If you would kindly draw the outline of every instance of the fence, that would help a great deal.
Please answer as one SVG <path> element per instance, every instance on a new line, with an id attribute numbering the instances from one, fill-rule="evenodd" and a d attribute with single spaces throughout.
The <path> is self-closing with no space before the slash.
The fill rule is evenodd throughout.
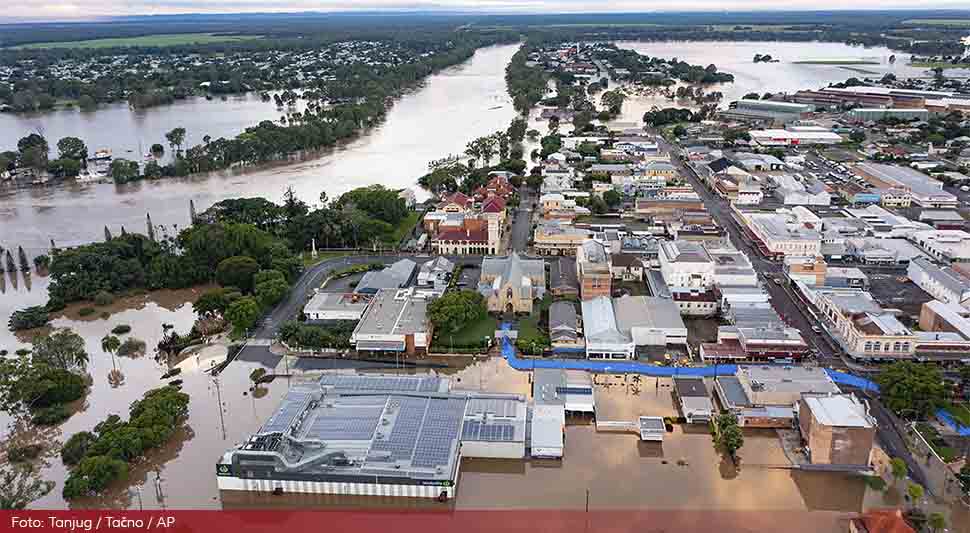
<path id="1" fill-rule="evenodd" d="M 916 425 L 912 422 L 907 429 L 907 435 L 914 460 L 919 461 L 925 475 L 928 488 L 933 494 L 947 502 L 963 501 L 966 505 L 967 501 L 960 483 L 953 472 L 932 448 L 926 440 L 916 429 Z"/>

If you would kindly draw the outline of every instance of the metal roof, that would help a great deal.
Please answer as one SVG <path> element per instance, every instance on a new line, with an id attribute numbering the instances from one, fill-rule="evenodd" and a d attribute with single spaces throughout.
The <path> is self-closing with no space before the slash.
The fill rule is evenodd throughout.
<path id="1" fill-rule="evenodd" d="M 851 395 L 845 394 L 838 395 L 816 396 L 805 396 L 803 400 L 815 419 L 821 424 L 827 426 L 873 428 L 876 424 L 875 420 L 868 414 L 867 408 Z"/>

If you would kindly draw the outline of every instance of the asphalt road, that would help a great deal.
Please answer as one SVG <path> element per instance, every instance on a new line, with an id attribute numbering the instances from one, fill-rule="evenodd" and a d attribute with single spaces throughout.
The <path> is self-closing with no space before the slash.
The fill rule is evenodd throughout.
<path id="1" fill-rule="evenodd" d="M 532 216 L 533 214 L 532 203 L 538 200 L 536 196 L 525 184 L 519 188 L 520 203 L 515 212 L 511 230 L 510 247 L 513 250 L 521 253 L 527 250 L 532 231 Z"/>
<path id="2" fill-rule="evenodd" d="M 819 363 L 827 366 L 844 368 L 845 364 L 839 356 L 827 335 L 813 332 L 812 327 L 818 323 L 804 310 L 804 306 L 794 298 L 786 284 L 779 285 L 774 282 L 775 277 L 785 280 L 781 263 L 765 259 L 744 233 L 732 216 L 729 201 L 711 192 L 694 171 L 676 155 L 680 148 L 660 139 L 661 146 L 671 154 L 671 161 L 692 185 L 717 223 L 726 230 L 734 246 L 746 254 L 755 270 L 762 277 L 763 283 L 771 298 L 773 307 L 787 324 L 800 330 L 804 339 L 818 350 Z"/>

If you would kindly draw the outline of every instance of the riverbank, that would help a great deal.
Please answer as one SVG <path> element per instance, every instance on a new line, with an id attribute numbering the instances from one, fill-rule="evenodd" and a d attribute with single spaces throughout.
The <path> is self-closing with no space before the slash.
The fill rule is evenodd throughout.
<path id="1" fill-rule="evenodd" d="M 449 154 L 462 154 L 468 141 L 504 129 L 516 115 L 506 91 L 503 71 L 519 44 L 481 47 L 470 60 L 437 73 L 397 100 L 382 122 L 357 138 L 325 151 L 238 172 L 226 171 L 187 178 L 137 182 L 125 185 L 97 184 L 0 191 L 0 242 L 4 247 L 22 245 L 31 256 L 47 252 L 52 238 L 61 247 L 99 240 L 106 225 L 117 235 L 121 227 L 143 229 L 146 213 L 150 213 L 155 224 L 167 230 L 189 224 L 189 200 L 193 201 L 198 211 L 226 198 L 261 197 L 279 202 L 286 188 L 291 186 L 299 198 L 313 205 L 323 190 L 332 198 L 354 188 L 380 182 L 389 188 L 415 187 L 416 179 L 427 172 L 428 162 Z"/>

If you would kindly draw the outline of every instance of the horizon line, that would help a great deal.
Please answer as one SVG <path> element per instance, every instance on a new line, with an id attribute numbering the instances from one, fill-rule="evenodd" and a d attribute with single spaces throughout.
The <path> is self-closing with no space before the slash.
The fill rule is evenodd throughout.
<path id="1" fill-rule="evenodd" d="M 970 17 L 970 8 L 934 7 L 835 7 L 823 9 L 811 8 L 748 8 L 733 10 L 712 10 L 708 8 L 690 9 L 666 9 L 660 8 L 641 11 L 601 11 L 589 12 L 581 10 L 571 11 L 536 11 L 531 8 L 520 8 L 510 7 L 505 9 L 445 8 L 395 8 L 391 7 L 371 8 L 362 8 L 332 9 L 328 10 L 304 9 L 273 11 L 241 11 L 153 13 L 118 15 L 98 15 L 75 17 L 54 16 L 0 17 L 0 25 L 10 25 L 40 23 L 83 23 L 113 21 L 141 18 L 186 17 L 276 16 L 295 15 L 376 15 L 384 14 L 403 15 L 476 15 L 483 16 L 506 15 L 531 16 L 583 15 L 590 16 L 614 15 L 679 14 L 712 14 L 721 15 L 740 14 L 855 12 L 944 12 L 965 13 Z"/>

